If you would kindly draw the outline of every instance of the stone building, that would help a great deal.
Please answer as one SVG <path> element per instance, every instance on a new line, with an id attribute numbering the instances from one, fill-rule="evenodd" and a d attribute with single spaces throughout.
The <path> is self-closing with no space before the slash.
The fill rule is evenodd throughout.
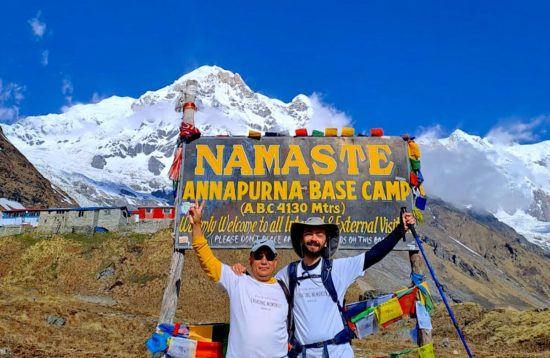
<path id="1" fill-rule="evenodd" d="M 67 233 L 78 233 L 89 234 L 94 232 L 123 231 L 127 229 L 130 218 L 129 210 L 125 207 L 87 207 L 85 208 L 57 208 L 45 209 L 41 211 L 36 231 L 42 233 L 54 234 Z"/>

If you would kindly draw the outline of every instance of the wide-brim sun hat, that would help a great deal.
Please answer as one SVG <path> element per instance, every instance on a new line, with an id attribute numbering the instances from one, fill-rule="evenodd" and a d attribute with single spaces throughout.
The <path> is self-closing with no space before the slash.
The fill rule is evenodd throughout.
<path id="1" fill-rule="evenodd" d="M 327 248 L 324 249 L 323 256 L 329 258 L 333 256 L 338 249 L 339 239 L 339 229 L 337 225 L 325 223 L 323 219 L 318 217 L 310 217 L 304 222 L 296 222 L 291 225 L 291 240 L 293 248 L 297 255 L 302 259 L 304 255 L 304 251 L 302 243 L 303 233 L 306 228 L 317 227 L 323 228 L 325 230 L 327 238 Z"/>

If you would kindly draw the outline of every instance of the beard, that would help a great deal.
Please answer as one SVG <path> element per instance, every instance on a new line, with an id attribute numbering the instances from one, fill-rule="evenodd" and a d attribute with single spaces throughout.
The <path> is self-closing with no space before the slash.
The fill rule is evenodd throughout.
<path id="1" fill-rule="evenodd" d="M 321 256 L 322 255 L 324 251 L 324 247 L 322 248 L 314 242 L 311 242 L 311 241 L 304 244 L 302 244 L 302 250 L 304 254 L 305 257 L 306 255 L 313 258 L 317 258 Z M 316 246 L 320 249 L 316 251 L 311 251 L 307 245 L 305 244 L 311 244 Z"/>

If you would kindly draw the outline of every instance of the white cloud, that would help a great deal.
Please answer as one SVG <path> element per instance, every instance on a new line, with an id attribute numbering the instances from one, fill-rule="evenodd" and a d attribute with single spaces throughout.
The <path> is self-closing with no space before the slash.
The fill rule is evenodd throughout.
<path id="1" fill-rule="evenodd" d="M 61 91 L 62 93 L 65 97 L 65 105 L 61 108 L 64 113 L 69 108 L 73 106 L 73 104 L 72 95 L 74 91 L 74 87 L 72 82 L 69 78 L 64 78 L 62 82 Z"/>
<path id="2" fill-rule="evenodd" d="M 323 131 L 326 128 L 338 128 L 339 132 L 342 127 L 352 126 L 352 121 L 350 117 L 344 113 L 338 110 L 334 107 L 323 102 L 321 94 L 315 93 L 308 97 L 311 102 L 312 109 L 313 111 L 311 119 L 308 123 L 307 127 L 309 131 L 315 129 Z"/>
<path id="3" fill-rule="evenodd" d="M 444 131 L 441 125 L 437 123 L 437 125 L 430 127 L 424 127 L 420 126 L 419 129 L 417 137 L 422 140 L 432 141 L 435 140 L 442 138 L 444 135 Z"/>
<path id="4" fill-rule="evenodd" d="M 10 123 L 14 121 L 18 118 L 19 112 L 19 107 L 15 106 L 8 107 L 0 106 L 0 122 L 5 122 Z"/>
<path id="5" fill-rule="evenodd" d="M 44 50 L 41 55 L 41 63 L 43 66 L 47 66 L 49 62 L 49 52 L 48 50 Z"/>
<path id="6" fill-rule="evenodd" d="M 19 105 L 24 98 L 23 92 L 25 91 L 25 87 L 20 85 L 16 83 L 8 83 L 4 85 L 2 79 L 0 79 L 0 121 L 10 123 L 16 120 L 19 116 Z"/>
<path id="7" fill-rule="evenodd" d="M 546 131 L 545 127 L 550 126 L 550 115 L 542 115 L 526 121 L 516 118 L 510 118 L 502 121 L 496 126 L 492 128 L 486 136 L 489 141 L 496 144 L 505 144 L 505 145 L 522 142 L 531 142 L 536 141 L 540 138 L 540 134 L 544 134 Z"/>
<path id="8" fill-rule="evenodd" d="M 28 22 L 34 35 L 39 38 L 42 38 L 45 32 L 46 28 L 46 24 L 40 19 L 41 15 L 41 11 L 38 11 L 37 15 L 33 18 L 31 18 Z"/>
<path id="9" fill-rule="evenodd" d="M 65 78 L 62 82 L 62 88 L 61 90 L 63 95 L 70 95 L 73 93 L 74 89 L 74 87 L 70 79 Z"/>
<path id="10" fill-rule="evenodd" d="M 91 99 L 91 103 L 97 103 L 108 97 L 98 94 L 100 93 L 94 92 Z"/>
<path id="11" fill-rule="evenodd" d="M 515 158 L 509 157 L 504 153 L 495 148 L 490 147 L 482 149 L 466 141 L 457 142 L 456 145 L 446 145 L 436 140 L 427 141 L 424 137 L 420 140 L 422 155 L 422 171 L 425 181 L 424 185 L 429 195 L 438 197 L 460 208 L 469 207 L 479 210 L 486 210 L 494 213 L 501 209 L 511 214 L 519 209 L 525 210 L 529 207 L 531 200 L 530 187 L 520 185 L 522 181 L 514 181 L 510 178 L 528 178 L 534 175 L 531 170 L 523 165 Z M 515 164 L 511 166 L 506 165 L 506 170 L 502 170 L 501 163 L 513 162 Z"/>

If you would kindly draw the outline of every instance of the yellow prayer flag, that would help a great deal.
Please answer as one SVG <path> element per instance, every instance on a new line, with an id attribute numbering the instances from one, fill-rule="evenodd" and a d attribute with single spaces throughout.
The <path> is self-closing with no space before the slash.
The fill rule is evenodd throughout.
<path id="1" fill-rule="evenodd" d="M 420 148 L 419 148 L 418 144 L 413 141 L 409 141 L 408 144 L 408 153 L 410 158 L 418 160 L 421 156 Z"/>
<path id="2" fill-rule="evenodd" d="M 337 136 L 337 128 L 325 128 L 325 136 L 328 137 L 333 137 Z"/>
<path id="3" fill-rule="evenodd" d="M 211 325 L 190 325 L 189 328 L 190 333 L 189 334 L 189 339 L 193 339 L 199 341 L 201 341 L 212 342 L 213 326 Z"/>
<path id="4" fill-rule="evenodd" d="M 260 132 L 253 130 L 249 130 L 248 135 L 249 138 L 258 139 L 262 138 L 261 137 L 261 132 Z"/>
<path id="5" fill-rule="evenodd" d="M 354 128 L 348 127 L 344 127 L 343 129 L 342 127 L 342 132 L 341 136 L 346 137 L 353 137 L 354 135 Z"/>
<path id="6" fill-rule="evenodd" d="M 385 302 L 378 306 L 376 306 L 374 311 L 379 325 L 383 325 L 385 323 L 395 319 L 402 316 L 403 314 L 402 310 L 397 297 L 395 297 Z"/>
<path id="7" fill-rule="evenodd" d="M 427 281 L 424 280 L 421 284 L 426 290 L 428 293 L 429 294 L 431 295 Z M 424 296 L 420 290 L 420 300 L 423 305 L 426 305 L 426 301 Z"/>
<path id="8" fill-rule="evenodd" d="M 425 197 L 426 196 L 426 192 L 422 184 L 419 184 L 418 188 L 421 196 Z"/>
<path id="9" fill-rule="evenodd" d="M 423 346 L 418 349 L 419 357 L 422 358 L 435 358 L 435 355 L 433 347 L 433 342 Z"/>
<path id="10" fill-rule="evenodd" d="M 421 284 L 426 290 L 428 293 L 428 294 L 432 295 L 431 294 L 428 283 L 425 279 Z"/>

